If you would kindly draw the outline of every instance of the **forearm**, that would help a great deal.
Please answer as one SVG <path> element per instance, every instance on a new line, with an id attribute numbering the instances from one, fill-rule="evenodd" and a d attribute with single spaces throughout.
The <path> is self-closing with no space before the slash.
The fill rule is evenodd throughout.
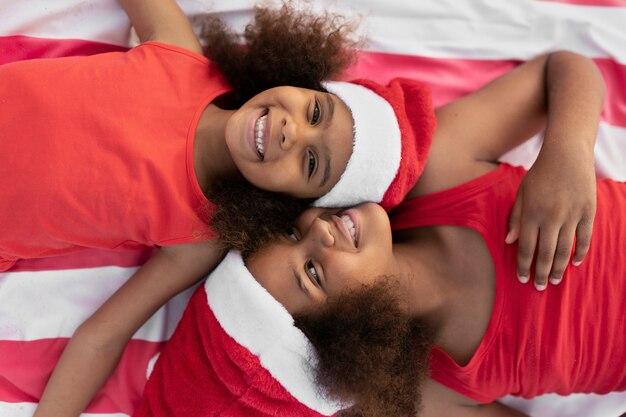
<path id="1" fill-rule="evenodd" d="M 554 153 L 554 155 L 562 155 L 568 151 L 573 151 L 593 164 L 593 150 L 605 91 L 603 79 L 599 71 L 592 61 L 579 55 L 569 52 L 558 52 L 550 55 L 546 65 L 546 92 L 548 117 L 542 153 Z"/>
<path id="2" fill-rule="evenodd" d="M 66 347 L 48 383 L 35 413 L 33 417 L 60 416 L 68 417 L 79 416 L 116 367 L 126 342 L 106 343 L 96 340 L 89 331 L 79 328 Z"/>
<path id="3" fill-rule="evenodd" d="M 152 41 L 158 41 L 185 48 L 198 53 L 202 53 L 202 49 L 186 16 L 175 0 L 119 0 L 120 4 L 128 16 L 141 42 Z"/>
<path id="4" fill-rule="evenodd" d="M 56 416 L 70 417 L 79 415 L 113 371 L 126 344 L 141 325 L 172 297 L 195 283 L 215 266 L 223 255 L 218 243 L 210 241 L 163 248 L 144 265 L 76 331 L 62 355 L 47 385 L 34 417 Z"/>

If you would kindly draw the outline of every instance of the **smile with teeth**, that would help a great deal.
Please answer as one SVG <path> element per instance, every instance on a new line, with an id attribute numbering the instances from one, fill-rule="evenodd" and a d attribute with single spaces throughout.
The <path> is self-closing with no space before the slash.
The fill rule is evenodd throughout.
<path id="1" fill-rule="evenodd" d="M 267 119 L 267 113 L 258 119 L 255 126 L 255 141 L 256 149 L 262 160 L 264 157 L 264 150 L 265 152 L 264 146 L 263 139 L 265 123 Z"/>
<path id="2" fill-rule="evenodd" d="M 348 228 L 349 231 L 353 241 L 356 245 L 356 230 L 353 222 L 350 217 L 350 216 L 343 214 L 340 217 L 344 222 Z"/>

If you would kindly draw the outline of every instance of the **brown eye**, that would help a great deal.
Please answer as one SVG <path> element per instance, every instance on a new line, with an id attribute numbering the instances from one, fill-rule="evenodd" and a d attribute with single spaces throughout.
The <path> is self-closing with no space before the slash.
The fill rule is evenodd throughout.
<path id="1" fill-rule="evenodd" d="M 309 151 L 308 152 L 308 168 L 309 178 L 312 176 L 315 171 L 316 166 L 317 164 L 317 160 L 316 156 L 313 152 Z"/>
<path id="2" fill-rule="evenodd" d="M 320 109 L 318 101 L 316 99 L 311 120 L 311 124 L 314 125 L 319 121 L 320 115 Z"/>
<path id="3" fill-rule="evenodd" d="M 306 270 L 310 277 L 314 279 L 314 280 L 317 284 L 318 287 L 321 287 L 321 283 L 316 269 L 312 261 L 310 260 L 305 263 Z"/>
<path id="4" fill-rule="evenodd" d="M 296 242 L 298 242 L 300 239 L 299 234 L 296 228 L 292 227 L 286 233 L 287 238 L 291 241 Z"/>

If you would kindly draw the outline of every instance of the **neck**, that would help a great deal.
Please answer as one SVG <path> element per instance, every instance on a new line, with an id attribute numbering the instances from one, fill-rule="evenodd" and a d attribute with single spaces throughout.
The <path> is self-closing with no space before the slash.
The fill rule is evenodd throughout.
<path id="1" fill-rule="evenodd" d="M 202 190 L 205 194 L 210 190 L 213 183 L 218 179 L 236 175 L 238 170 L 232 159 L 225 140 L 225 130 L 227 122 L 230 117 L 234 112 L 233 110 L 223 110 L 211 102 L 203 112 L 201 116 L 195 133 L 194 150 L 194 168 L 198 182 Z"/>
<path id="2" fill-rule="evenodd" d="M 450 314 L 456 291 L 453 283 L 446 279 L 445 274 L 439 273 L 442 260 L 436 244 L 430 235 L 422 241 L 407 243 L 394 243 L 394 253 L 398 267 L 399 288 L 400 292 L 400 300 L 406 307 L 410 315 L 423 319 L 436 331 L 443 328 Z"/>

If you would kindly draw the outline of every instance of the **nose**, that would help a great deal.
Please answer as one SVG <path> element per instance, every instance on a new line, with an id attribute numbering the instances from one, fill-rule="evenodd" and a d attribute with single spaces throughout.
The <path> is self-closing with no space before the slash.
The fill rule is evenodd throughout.
<path id="1" fill-rule="evenodd" d="M 282 124 L 281 133 L 282 137 L 281 138 L 280 145 L 282 150 L 287 151 L 291 149 L 296 142 L 297 130 L 295 123 L 289 122 L 285 119 Z"/>
<path id="2" fill-rule="evenodd" d="M 318 217 L 312 223 L 307 236 L 310 240 L 311 244 L 315 246 L 320 245 L 325 248 L 330 248 L 334 247 L 335 239 L 331 232 L 331 228 L 329 223 L 322 219 Z"/>
<path id="3" fill-rule="evenodd" d="M 281 135 L 280 145 L 282 150 L 289 151 L 297 145 L 303 146 L 307 146 L 307 143 L 313 140 L 312 133 L 306 126 L 301 126 L 297 121 L 285 119 L 281 129 Z"/>

